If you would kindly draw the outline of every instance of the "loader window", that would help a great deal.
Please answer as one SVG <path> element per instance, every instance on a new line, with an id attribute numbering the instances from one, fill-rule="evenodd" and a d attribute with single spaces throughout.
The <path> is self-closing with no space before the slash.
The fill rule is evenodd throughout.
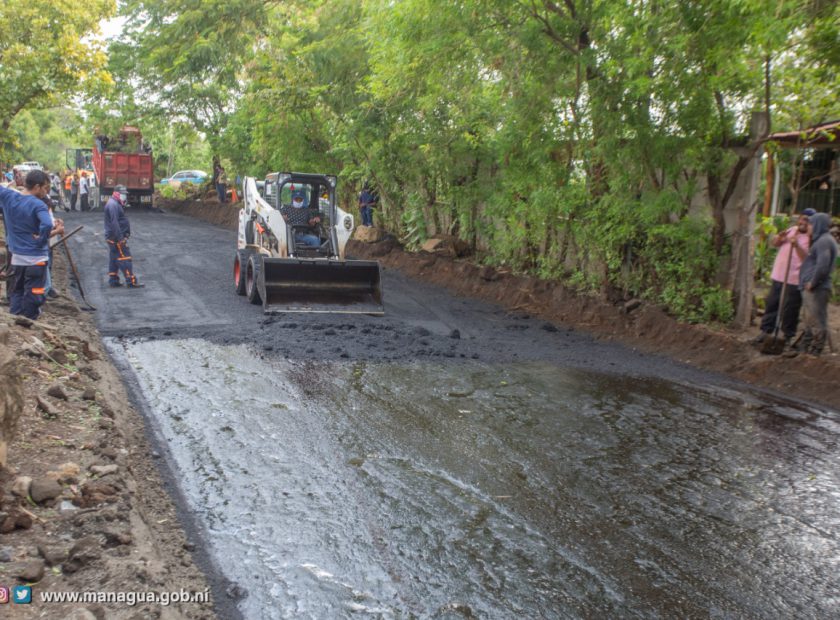
<path id="1" fill-rule="evenodd" d="M 303 196 L 304 208 L 318 208 L 318 201 L 313 202 L 311 199 L 314 189 L 312 185 L 297 183 L 287 183 L 282 186 L 280 193 L 280 205 L 291 207 L 295 196 Z"/>

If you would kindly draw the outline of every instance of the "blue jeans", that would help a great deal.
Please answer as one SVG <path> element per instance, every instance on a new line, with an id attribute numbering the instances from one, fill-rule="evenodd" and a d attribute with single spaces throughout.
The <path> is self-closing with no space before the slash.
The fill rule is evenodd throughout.
<path id="1" fill-rule="evenodd" d="M 218 197 L 220 203 L 226 203 L 226 184 L 222 183 L 217 183 L 216 186 Z"/>
<path id="2" fill-rule="evenodd" d="M 295 235 L 295 244 L 310 247 L 318 248 L 321 244 L 320 238 L 316 235 L 312 234 L 297 232 Z"/>
<path id="3" fill-rule="evenodd" d="M 362 220 L 362 225 L 366 226 L 373 227 L 373 220 L 372 216 L 373 208 L 370 206 L 363 206 L 360 208 Z"/>
<path id="4" fill-rule="evenodd" d="M 10 297 L 10 312 L 14 315 L 21 315 L 34 320 L 40 316 L 40 308 L 45 302 L 45 287 L 47 267 L 47 262 L 29 266 L 14 266 L 15 285 Z"/>

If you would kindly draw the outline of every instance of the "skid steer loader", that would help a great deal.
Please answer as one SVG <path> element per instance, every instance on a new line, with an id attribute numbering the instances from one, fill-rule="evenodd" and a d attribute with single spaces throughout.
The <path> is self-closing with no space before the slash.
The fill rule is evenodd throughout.
<path id="1" fill-rule="evenodd" d="M 300 312 L 383 314 L 380 267 L 377 261 L 346 260 L 345 247 L 354 229 L 353 216 L 340 209 L 336 203 L 336 176 L 300 173 L 272 173 L 260 184 L 252 177 L 246 177 L 243 186 L 244 207 L 240 210 L 237 249 L 234 264 L 234 279 L 236 294 L 245 295 L 254 304 L 262 304 L 265 313 Z"/>

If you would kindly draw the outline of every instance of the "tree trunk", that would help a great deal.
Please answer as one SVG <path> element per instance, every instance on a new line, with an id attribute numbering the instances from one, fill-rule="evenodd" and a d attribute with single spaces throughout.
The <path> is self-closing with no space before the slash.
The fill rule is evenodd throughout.
<path id="1" fill-rule="evenodd" d="M 761 157 L 759 148 L 754 146 L 749 161 L 744 168 L 747 173 L 747 190 L 740 201 L 737 227 L 733 235 L 732 248 L 732 260 L 730 276 L 735 304 L 735 313 L 734 326 L 744 329 L 750 325 L 752 318 L 754 268 L 753 261 L 753 233 L 759 196 L 758 191 L 760 177 Z M 753 114 L 751 122 L 751 138 L 756 146 L 767 133 L 768 123 L 766 113 L 758 112 Z"/>

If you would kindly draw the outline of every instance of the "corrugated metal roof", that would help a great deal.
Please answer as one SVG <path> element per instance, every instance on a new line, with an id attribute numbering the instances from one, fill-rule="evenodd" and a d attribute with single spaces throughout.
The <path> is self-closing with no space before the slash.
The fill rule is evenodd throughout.
<path id="1" fill-rule="evenodd" d="M 796 131 L 778 132 L 770 135 L 766 140 L 778 142 L 784 146 L 800 146 L 802 147 L 809 146 L 830 144 L 840 149 L 840 120 L 835 120 Z"/>

